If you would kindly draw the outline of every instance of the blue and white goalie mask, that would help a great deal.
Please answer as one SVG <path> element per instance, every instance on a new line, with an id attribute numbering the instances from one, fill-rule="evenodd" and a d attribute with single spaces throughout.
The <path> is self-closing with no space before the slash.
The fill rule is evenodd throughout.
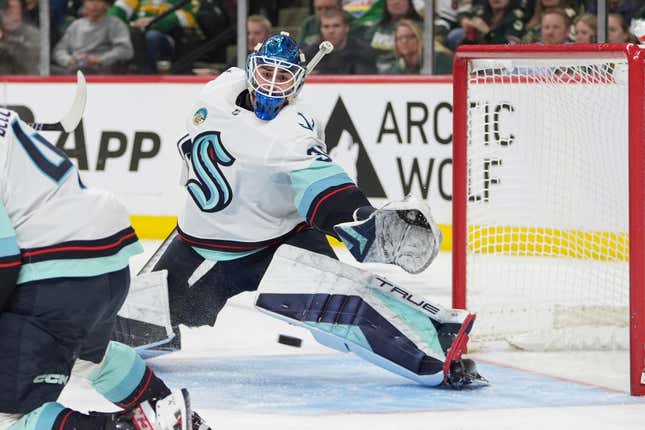
<path id="1" fill-rule="evenodd" d="M 276 117 L 282 107 L 295 98 L 302 87 L 306 74 L 305 68 L 301 65 L 304 61 L 304 57 L 297 44 L 285 31 L 279 35 L 275 35 L 268 38 L 247 57 L 246 76 L 248 88 L 252 96 L 254 111 L 257 117 L 263 120 L 271 120 Z"/>

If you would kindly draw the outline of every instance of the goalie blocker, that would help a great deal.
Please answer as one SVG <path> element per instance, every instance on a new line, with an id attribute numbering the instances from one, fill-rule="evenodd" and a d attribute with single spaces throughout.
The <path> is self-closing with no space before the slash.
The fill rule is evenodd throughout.
<path id="1" fill-rule="evenodd" d="M 264 313 L 310 330 L 317 342 L 342 352 L 352 352 L 371 363 L 423 385 L 434 386 L 444 383 L 457 388 L 475 381 L 484 381 L 471 360 L 460 360 L 476 316 L 464 310 L 448 309 L 410 292 L 384 278 L 325 256 L 283 244 L 277 251 L 259 286 L 256 307 Z"/>

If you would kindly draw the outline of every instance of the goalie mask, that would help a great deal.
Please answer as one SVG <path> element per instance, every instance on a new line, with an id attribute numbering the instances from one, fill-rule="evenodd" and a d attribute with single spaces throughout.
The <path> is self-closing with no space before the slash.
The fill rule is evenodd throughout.
<path id="1" fill-rule="evenodd" d="M 270 120 L 276 117 L 281 108 L 296 97 L 302 86 L 306 73 L 305 69 L 301 65 L 304 61 L 304 56 L 299 49 L 297 44 L 285 31 L 280 34 L 272 36 L 267 39 L 248 56 L 246 67 L 246 78 L 249 91 L 253 96 L 253 106 L 256 116 L 263 120 Z"/>

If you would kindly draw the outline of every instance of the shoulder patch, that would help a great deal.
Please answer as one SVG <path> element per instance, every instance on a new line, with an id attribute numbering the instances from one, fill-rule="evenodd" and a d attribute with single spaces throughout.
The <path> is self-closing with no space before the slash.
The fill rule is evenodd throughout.
<path id="1" fill-rule="evenodd" d="M 199 125 L 204 122 L 208 115 L 208 111 L 205 107 L 201 107 L 203 108 L 200 108 L 194 113 L 192 121 L 195 126 Z"/>

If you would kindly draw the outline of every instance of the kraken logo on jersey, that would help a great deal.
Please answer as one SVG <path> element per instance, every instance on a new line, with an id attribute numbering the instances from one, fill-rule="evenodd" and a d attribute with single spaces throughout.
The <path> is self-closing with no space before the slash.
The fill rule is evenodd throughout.
<path id="1" fill-rule="evenodd" d="M 218 165 L 231 166 L 236 159 L 225 149 L 220 139 L 220 131 L 200 133 L 194 140 L 191 152 L 191 161 L 194 173 L 197 179 L 190 179 L 187 183 L 187 189 L 192 198 L 201 210 L 207 212 L 217 212 L 229 205 L 233 197 L 231 188 Z"/>

